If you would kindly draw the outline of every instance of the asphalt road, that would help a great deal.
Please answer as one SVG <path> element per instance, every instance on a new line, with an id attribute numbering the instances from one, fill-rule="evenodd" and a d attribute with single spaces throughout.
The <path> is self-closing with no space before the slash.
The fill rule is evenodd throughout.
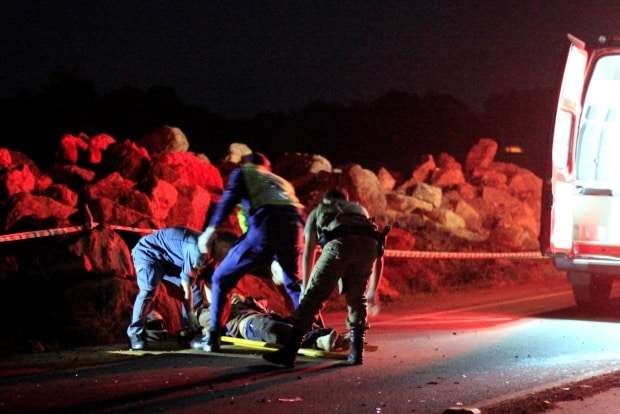
<path id="1" fill-rule="evenodd" d="M 72 355 L 59 354 L 39 363 L 7 364 L 0 371 L 0 412 L 48 412 L 147 413 L 157 412 L 218 413 L 440 413 L 451 405 L 479 406 L 559 383 L 574 381 L 593 374 L 620 369 L 620 301 L 614 300 L 607 310 L 594 314 L 585 314 L 574 307 L 568 284 L 558 280 L 519 287 L 498 287 L 471 292 L 452 292 L 421 296 L 407 305 L 402 304 L 388 308 L 372 321 L 368 341 L 379 349 L 365 354 L 366 364 L 359 367 L 340 367 L 336 361 L 299 358 L 297 368 L 285 369 L 266 364 L 258 355 L 247 353 L 202 354 L 194 351 L 134 357 L 70 368 Z M 327 323 L 342 329 L 343 314 L 326 314 Z"/>

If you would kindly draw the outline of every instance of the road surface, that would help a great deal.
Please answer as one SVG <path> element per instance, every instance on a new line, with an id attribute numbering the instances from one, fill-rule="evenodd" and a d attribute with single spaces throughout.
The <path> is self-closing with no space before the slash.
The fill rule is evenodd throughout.
<path id="1" fill-rule="evenodd" d="M 253 353 L 202 354 L 196 351 L 124 358 L 103 363 L 72 363 L 72 353 L 52 355 L 43 362 L 28 363 L 28 358 L 0 363 L 0 412 L 40 412 L 151 413 L 155 412 L 204 413 L 440 413 L 449 406 L 480 406 L 554 384 L 578 380 L 592 374 L 620 369 L 620 301 L 614 299 L 608 309 L 595 315 L 586 314 L 575 308 L 569 286 L 562 279 L 546 283 L 533 283 L 520 287 L 497 287 L 475 291 L 422 295 L 409 303 L 389 307 L 372 321 L 367 341 L 378 350 L 365 353 L 365 366 L 341 368 L 336 361 L 299 358 L 296 368 L 286 369 L 270 365 Z M 327 323 L 342 329 L 344 316 L 340 313 L 325 314 Z"/>

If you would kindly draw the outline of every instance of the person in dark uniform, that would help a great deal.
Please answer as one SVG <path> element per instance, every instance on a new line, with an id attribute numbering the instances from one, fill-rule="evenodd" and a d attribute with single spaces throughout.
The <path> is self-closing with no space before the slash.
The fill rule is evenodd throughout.
<path id="1" fill-rule="evenodd" d="M 144 349 L 146 345 L 144 338 L 145 320 L 157 288 L 162 281 L 172 284 L 182 289 L 181 311 L 182 325 L 192 332 L 201 329 L 193 313 L 194 307 L 202 305 L 205 297 L 196 279 L 208 278 L 214 270 L 216 263 L 222 259 L 236 239 L 232 233 L 221 233 L 211 240 L 212 245 L 209 254 L 203 254 L 198 250 L 197 243 L 200 232 L 181 227 L 172 227 L 161 229 L 141 238 L 131 251 L 139 290 L 134 304 L 131 322 L 127 330 L 130 345 L 131 349 L 137 350 Z"/>
<path id="2" fill-rule="evenodd" d="M 304 274 L 305 289 L 300 304 L 291 317 L 294 328 L 286 345 L 277 352 L 262 355 L 270 362 L 287 366 L 294 366 L 295 358 L 303 337 L 310 328 L 324 303 L 340 282 L 340 293 L 344 295 L 348 306 L 347 324 L 350 331 L 350 347 L 347 362 L 352 365 L 362 364 L 362 357 L 367 315 L 367 298 L 374 304 L 376 290 L 382 272 L 383 264 L 382 260 L 384 241 L 389 227 L 380 233 L 370 218 L 366 209 L 356 202 L 349 201 L 346 193 L 338 189 L 332 189 L 325 194 L 321 202 L 309 215 L 305 225 Z M 318 244 L 322 245 L 321 254 L 310 274 L 310 258 Z"/>
<path id="3" fill-rule="evenodd" d="M 211 329 L 200 341 L 192 344 L 194 348 L 200 348 L 207 352 L 217 352 L 220 348 L 221 320 L 228 293 L 234 288 L 242 276 L 260 266 L 270 265 L 274 260 L 279 263 L 283 271 L 283 285 L 295 309 L 298 305 L 301 288 L 298 272 L 298 259 L 301 253 L 302 243 L 302 222 L 300 209 L 303 207 L 296 196 L 292 185 L 283 178 L 271 172 L 269 160 L 261 153 L 254 153 L 243 158 L 241 166 L 231 172 L 223 195 L 207 227 L 198 240 L 200 252 L 208 252 L 208 247 L 218 227 L 240 202 L 248 218 L 248 229 L 241 240 L 231 250 L 214 273 L 211 286 L 212 298 L 210 309 Z"/>

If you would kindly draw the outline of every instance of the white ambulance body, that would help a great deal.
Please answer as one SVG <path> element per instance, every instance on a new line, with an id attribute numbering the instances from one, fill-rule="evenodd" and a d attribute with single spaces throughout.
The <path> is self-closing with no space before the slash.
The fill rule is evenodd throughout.
<path id="1" fill-rule="evenodd" d="M 609 299 L 613 280 L 620 276 L 620 37 L 600 37 L 590 45 L 570 35 L 571 43 L 563 76 L 554 128 L 550 170 L 551 176 L 543 188 L 543 213 L 543 225 L 541 231 L 541 241 L 547 253 L 552 254 L 556 268 L 567 270 L 567 276 L 572 285 L 577 304 L 581 306 L 597 306 L 605 304 Z"/>

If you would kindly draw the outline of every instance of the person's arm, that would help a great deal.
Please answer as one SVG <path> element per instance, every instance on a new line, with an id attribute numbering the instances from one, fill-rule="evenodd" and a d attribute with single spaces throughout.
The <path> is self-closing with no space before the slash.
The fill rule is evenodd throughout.
<path id="1" fill-rule="evenodd" d="M 383 256 L 376 258 L 369 280 L 369 283 L 366 296 L 370 313 L 374 316 L 374 315 L 378 314 L 380 308 L 378 302 L 377 289 L 381 279 L 382 275 L 384 260 Z"/>
<path id="2" fill-rule="evenodd" d="M 318 244 L 316 224 L 316 210 L 313 210 L 308 217 L 304 229 L 304 248 L 302 258 L 302 284 L 304 291 L 309 281 L 313 263 L 314 256 L 314 252 Z"/>
<path id="3" fill-rule="evenodd" d="M 207 227 L 198 239 L 198 247 L 201 253 L 209 253 L 209 248 L 215 236 L 217 228 L 232 211 L 247 193 L 241 169 L 237 168 L 231 172 L 224 192 L 211 218 Z"/>
<path id="4" fill-rule="evenodd" d="M 211 289 L 208 287 L 206 282 L 204 282 L 202 287 L 203 291 L 203 296 L 209 304 L 211 303 L 212 299 L 211 293 Z"/>
<path id="5" fill-rule="evenodd" d="M 183 292 L 183 297 L 182 304 L 186 312 L 188 318 L 189 328 L 194 331 L 200 330 L 200 328 L 195 312 L 194 313 L 192 288 L 194 281 L 192 278 L 188 278 L 182 277 L 181 281 L 181 285 Z"/>

